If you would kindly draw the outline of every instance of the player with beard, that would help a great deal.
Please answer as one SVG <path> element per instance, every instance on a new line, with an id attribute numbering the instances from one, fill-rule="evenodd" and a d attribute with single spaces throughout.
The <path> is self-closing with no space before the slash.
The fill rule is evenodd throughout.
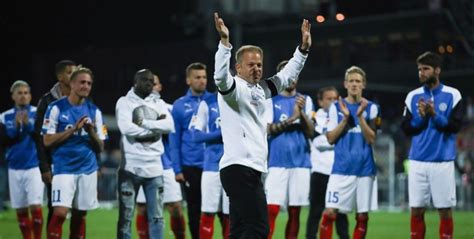
<path id="1" fill-rule="evenodd" d="M 192 238 L 199 239 L 199 230 L 201 211 L 201 178 L 203 169 L 204 153 L 204 144 L 192 141 L 192 132 L 189 128 L 192 116 L 196 113 L 200 102 L 208 97 L 209 93 L 206 91 L 207 79 L 206 65 L 197 62 L 189 65 L 186 69 L 186 82 L 189 88 L 186 94 L 175 101 L 173 105 L 172 114 L 176 131 L 169 135 L 170 153 L 177 181 L 183 184 L 187 204 L 188 222 Z"/>
<path id="2" fill-rule="evenodd" d="M 438 209 L 440 220 L 439 237 L 443 239 L 453 239 L 453 224 L 452 207 L 456 206 L 456 190 L 454 163 L 456 156 L 456 134 L 461 128 L 463 115 L 462 96 L 457 89 L 440 83 L 441 65 L 441 56 L 431 52 L 425 52 L 416 59 L 420 83 L 424 85 L 408 93 L 405 103 L 404 119 L 401 126 L 406 135 L 412 137 L 411 146 L 408 158 L 410 163 L 408 172 L 409 186 L 409 204 L 411 208 L 411 239 L 425 238 L 425 228 L 424 213 L 431 200 L 434 207 Z"/>
<path id="3" fill-rule="evenodd" d="M 269 123 L 267 129 L 269 137 L 269 168 L 265 183 L 265 189 L 267 198 L 270 232 L 268 238 L 272 238 L 275 225 L 275 221 L 279 213 L 281 207 L 286 207 L 288 211 L 288 220 L 285 232 L 285 238 L 290 239 L 297 238 L 300 224 L 300 216 L 301 206 L 309 205 L 310 173 L 311 166 L 310 155 L 310 146 L 308 140 L 312 137 L 314 126 L 310 116 L 314 109 L 311 97 L 304 95 L 296 91 L 297 80 L 295 80 L 280 94 L 268 100 L 267 112 L 267 119 Z M 277 67 L 277 72 L 281 71 L 288 61 L 281 61 Z"/>

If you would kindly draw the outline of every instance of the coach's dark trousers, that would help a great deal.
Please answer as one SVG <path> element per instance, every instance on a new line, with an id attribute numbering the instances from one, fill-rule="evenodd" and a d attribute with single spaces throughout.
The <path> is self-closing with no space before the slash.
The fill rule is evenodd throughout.
<path id="1" fill-rule="evenodd" d="M 266 197 L 264 191 L 261 179 L 261 172 L 260 172 L 248 167 L 240 165 L 231 165 L 220 170 L 220 177 L 224 189 L 229 198 L 230 206 L 230 239 L 266 239 L 269 233 L 268 216 Z"/>

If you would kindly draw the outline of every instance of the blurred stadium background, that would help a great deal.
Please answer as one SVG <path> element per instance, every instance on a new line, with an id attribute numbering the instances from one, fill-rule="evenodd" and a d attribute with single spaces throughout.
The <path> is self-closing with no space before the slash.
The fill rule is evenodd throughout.
<path id="1" fill-rule="evenodd" d="M 276 64 L 290 56 L 300 40 L 299 26 L 302 18 L 310 19 L 312 24 L 313 47 L 299 81 L 298 90 L 315 98 L 319 87 L 333 85 L 342 90 L 344 70 L 353 64 L 361 67 L 368 73 L 368 83 L 365 96 L 379 103 L 382 110 L 383 126 L 375 148 L 377 157 L 379 186 L 379 203 L 383 211 L 407 211 L 407 183 L 405 162 L 409 141 L 399 129 L 405 97 L 409 90 L 419 86 L 415 58 L 427 50 L 442 54 L 444 62 L 441 77 L 443 83 L 456 87 L 461 91 L 466 109 L 464 128 L 458 136 L 457 183 L 458 202 L 457 211 L 470 211 L 474 209 L 473 189 L 474 137 L 474 30 L 474 0 L 357 0 L 353 1 L 331 0 L 201 0 L 197 1 L 178 0 L 169 2 L 155 1 L 138 2 L 106 1 L 84 1 L 77 3 L 41 1 L 29 2 L 3 2 L 0 12 L 0 24 L 2 32 L 0 79 L 1 79 L 0 110 L 5 110 L 12 105 L 8 89 L 15 80 L 25 80 L 31 84 L 34 104 L 55 83 L 54 64 L 61 59 L 70 59 L 93 70 L 95 77 L 92 98 L 105 114 L 110 137 L 102 158 L 99 198 L 105 207 L 115 205 L 116 169 L 119 158 L 118 144 L 119 136 L 114 117 L 115 101 L 132 87 L 133 75 L 137 69 L 148 68 L 159 75 L 164 87 L 162 94 L 165 101 L 171 103 L 187 91 L 184 68 L 190 63 L 200 61 L 208 65 L 208 90 L 213 91 L 213 61 L 218 39 L 211 14 L 217 10 L 231 30 L 231 43 L 237 47 L 243 44 L 253 44 L 261 46 L 265 52 L 264 73 L 267 77 L 274 74 Z M 5 176 L 0 178 L 0 192 L 7 194 Z M 1 161 L 1 175 L 6 175 L 5 162 Z"/>

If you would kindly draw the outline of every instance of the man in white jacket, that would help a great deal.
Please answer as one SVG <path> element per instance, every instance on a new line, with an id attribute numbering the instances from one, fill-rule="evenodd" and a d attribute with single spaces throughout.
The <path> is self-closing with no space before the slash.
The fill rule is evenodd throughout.
<path id="1" fill-rule="evenodd" d="M 265 100 L 283 91 L 297 78 L 305 63 L 311 44 L 310 25 L 308 20 L 304 20 L 301 26 L 302 42 L 285 67 L 273 77 L 266 79 L 262 79 L 263 71 L 263 52 L 260 47 L 247 45 L 240 47 L 236 54 L 236 62 L 235 66 L 237 74 L 233 77 L 230 73 L 230 61 L 232 46 L 229 40 L 229 31 L 221 18 L 215 13 L 215 25 L 220 37 L 220 42 L 215 57 L 215 65 L 214 80 L 219 92 L 218 97 L 218 102 L 221 119 L 221 128 L 224 147 L 224 153 L 219 165 L 221 182 L 230 200 L 230 238 L 239 238 L 266 239 L 269 231 L 266 199 L 261 179 L 261 173 L 267 171 L 267 161 L 268 151 L 266 127 L 267 123 L 264 118 L 265 108 Z"/>
<path id="2" fill-rule="evenodd" d="M 163 101 L 156 95 L 152 93 L 154 82 L 153 73 L 146 68 L 136 73 L 134 79 L 135 83 L 131 90 L 117 101 L 116 108 L 116 116 L 119 129 L 122 135 L 121 144 L 123 155 L 118 175 L 119 211 L 119 218 L 117 228 L 117 238 L 131 238 L 131 224 L 134 214 L 135 201 L 139 186 L 143 187 L 146 199 L 150 238 L 163 238 L 163 168 L 160 156 L 164 153 L 164 147 L 161 139 L 162 135 L 174 131 L 174 123 L 172 117 Z"/>

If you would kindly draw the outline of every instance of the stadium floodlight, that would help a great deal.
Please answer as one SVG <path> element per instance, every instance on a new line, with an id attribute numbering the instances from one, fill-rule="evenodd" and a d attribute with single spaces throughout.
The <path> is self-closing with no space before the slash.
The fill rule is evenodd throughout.
<path id="1" fill-rule="evenodd" d="M 337 13 L 336 16 L 336 20 L 339 21 L 344 21 L 345 19 L 345 18 L 344 14 L 341 13 Z"/>
<path id="2" fill-rule="evenodd" d="M 319 23 L 323 23 L 325 21 L 325 17 L 321 15 L 317 15 L 316 17 L 316 21 Z"/>

